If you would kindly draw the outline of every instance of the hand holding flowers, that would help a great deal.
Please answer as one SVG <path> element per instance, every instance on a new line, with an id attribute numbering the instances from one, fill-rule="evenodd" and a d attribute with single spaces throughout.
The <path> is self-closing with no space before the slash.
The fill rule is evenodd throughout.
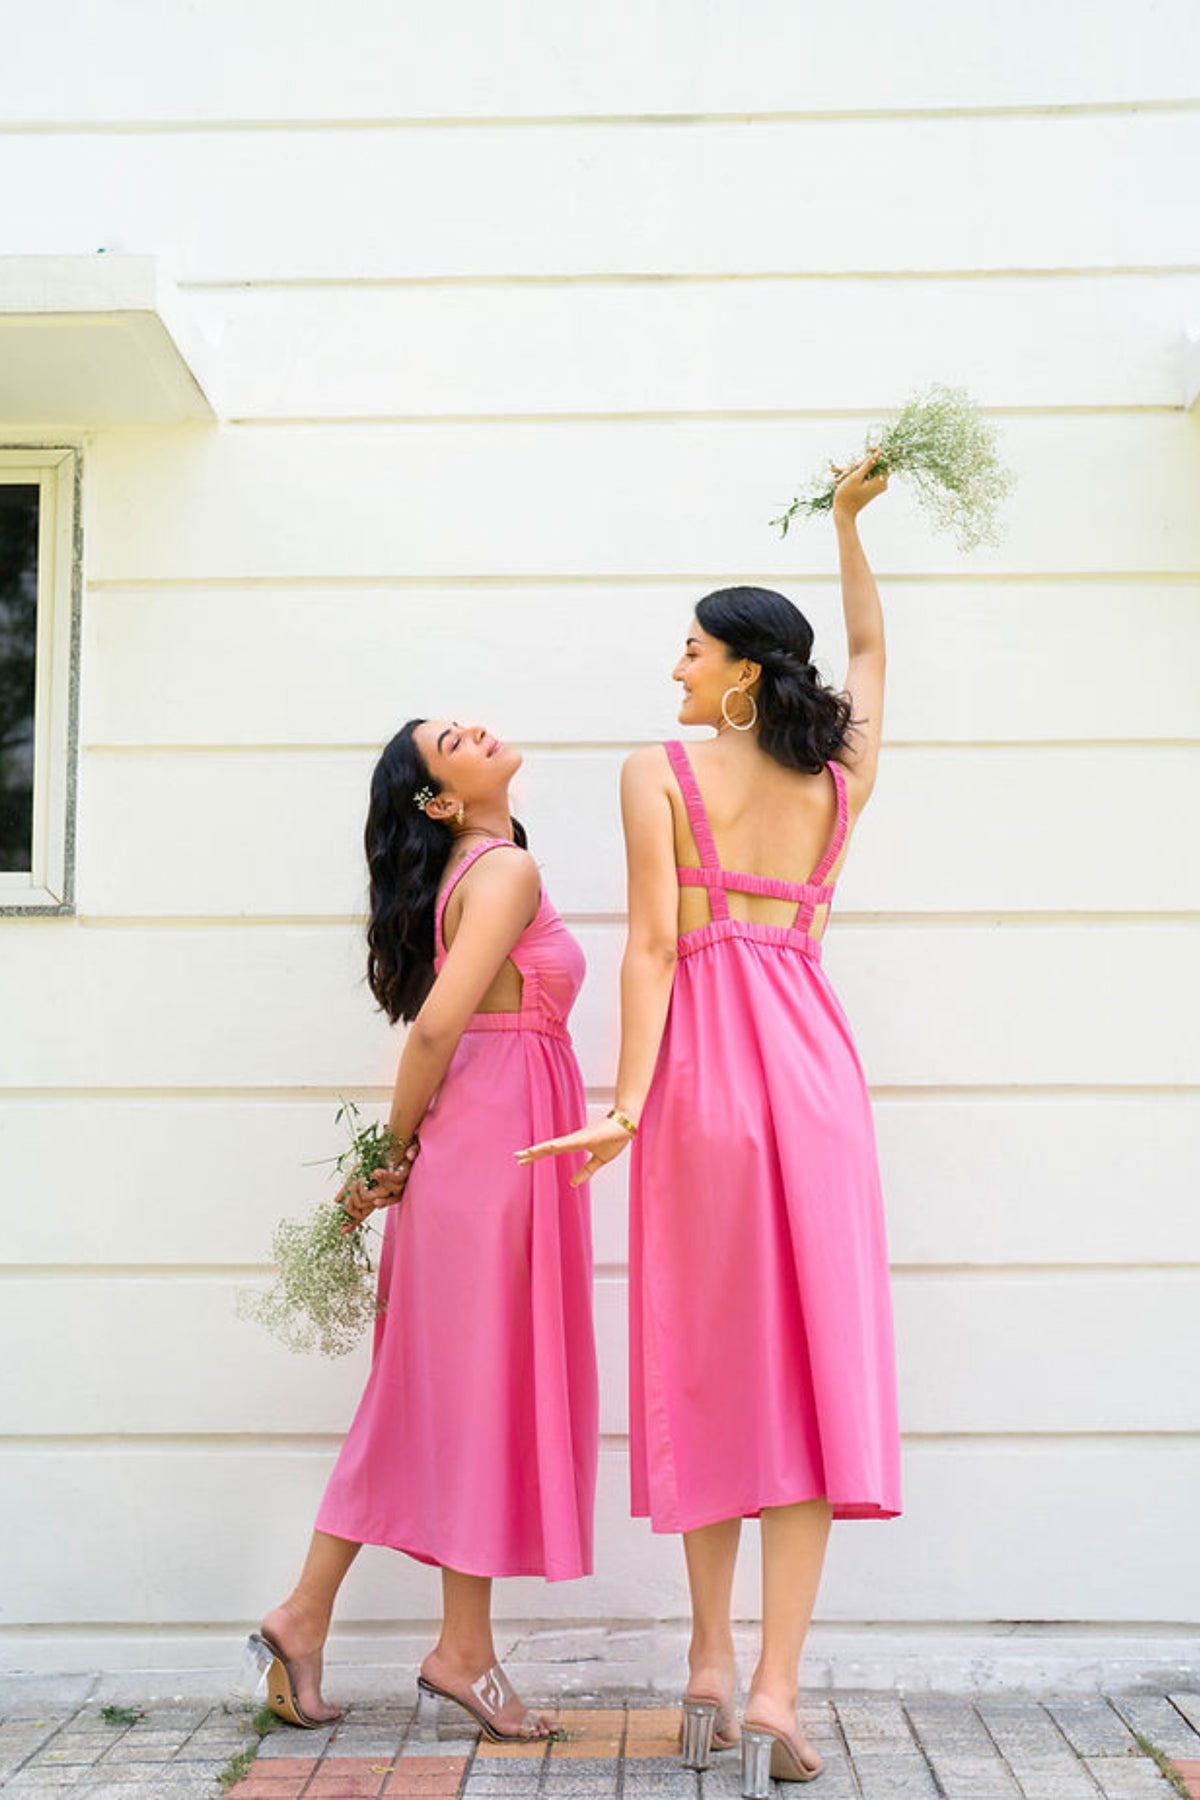
<path id="1" fill-rule="evenodd" d="M 996 428 L 983 419 L 964 390 L 935 384 L 910 398 L 900 413 L 883 428 L 875 428 L 870 435 L 875 477 L 893 474 L 911 479 L 919 505 L 931 515 L 935 529 L 951 532 L 962 551 L 999 538 L 997 512 L 1015 484 L 1015 475 L 1000 462 Z M 820 473 L 773 524 L 785 536 L 794 517 L 839 510 L 834 502 L 847 469 L 830 464 L 831 474 Z"/>
<path id="2" fill-rule="evenodd" d="M 361 1125 L 355 1104 L 343 1100 L 335 1117 L 350 1133 L 350 1146 L 332 1162 L 342 1182 L 336 1201 L 320 1203 L 305 1221 L 280 1219 L 271 1241 L 276 1280 L 268 1290 L 241 1290 L 234 1302 L 239 1316 L 262 1325 L 289 1349 L 300 1354 L 317 1349 L 325 1356 L 339 1356 L 351 1350 L 379 1313 L 374 1270 L 362 1226 L 371 1211 L 401 1199 L 419 1146 L 415 1139 L 400 1147 L 383 1124 Z M 398 1149 L 402 1157 L 398 1167 L 392 1164 Z"/>

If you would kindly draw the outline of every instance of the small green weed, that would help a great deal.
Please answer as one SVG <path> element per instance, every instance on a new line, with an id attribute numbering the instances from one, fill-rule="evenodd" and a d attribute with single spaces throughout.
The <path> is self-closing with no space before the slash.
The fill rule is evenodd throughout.
<path id="1" fill-rule="evenodd" d="M 255 1742 L 233 1756 L 215 1778 L 222 1793 L 228 1792 L 250 1769 L 258 1753 L 259 1743 Z"/>
<path id="2" fill-rule="evenodd" d="M 145 1716 L 142 1710 L 135 1707 L 107 1704 L 101 1708 L 101 1716 L 104 1723 L 114 1727 L 125 1727 L 134 1725 Z"/>
<path id="3" fill-rule="evenodd" d="M 1140 1750 L 1154 1762 L 1163 1776 L 1184 1800 L 1188 1800 L 1188 1788 L 1183 1778 L 1168 1756 L 1141 1733 L 1134 1732 L 1133 1736 Z"/>

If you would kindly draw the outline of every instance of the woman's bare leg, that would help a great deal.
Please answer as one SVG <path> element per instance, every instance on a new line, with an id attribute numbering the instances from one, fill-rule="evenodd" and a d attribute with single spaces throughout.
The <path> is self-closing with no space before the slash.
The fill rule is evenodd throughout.
<path id="1" fill-rule="evenodd" d="M 814 1608 L 825 1556 L 832 1515 L 828 1502 L 823 1499 L 763 1510 L 761 1517 L 763 1581 L 763 1621 L 761 1653 L 752 1681 L 744 1722 L 795 1734 L 800 1658 Z M 805 1761 L 815 1766 L 820 1762 L 816 1752 L 806 1745 Z"/>
<path id="2" fill-rule="evenodd" d="M 737 1685 L 731 1622 L 732 1589 L 741 1529 L 741 1518 L 735 1518 L 683 1533 L 692 1611 L 692 1630 L 689 1648 L 689 1691 L 699 1697 L 711 1697 L 732 1709 Z M 736 1721 L 732 1717 L 720 1719 L 719 1732 L 729 1743 L 737 1739 Z"/>
<path id="3" fill-rule="evenodd" d="M 493 1725 L 500 1734 L 529 1735 L 524 1728 L 527 1711 L 524 1703 L 511 1691 L 494 1713 L 497 1695 L 472 1693 L 472 1686 L 497 1663 L 491 1616 L 492 1580 L 442 1568 L 443 1620 L 438 1643 L 422 1664 L 421 1673 L 435 1686 L 453 1694 L 462 1694 L 478 1707 L 485 1698 Z M 538 1734 L 547 1736 L 554 1728 L 554 1721 L 543 1714 L 537 1714 Z"/>
<path id="4" fill-rule="evenodd" d="M 312 1719 L 329 1720 L 340 1717 L 340 1709 L 326 1705 L 321 1694 L 322 1654 L 338 1590 L 361 1546 L 356 1543 L 315 1531 L 299 1580 L 287 1600 L 263 1618 L 263 1630 L 279 1647 L 292 1668 L 299 1707 Z"/>

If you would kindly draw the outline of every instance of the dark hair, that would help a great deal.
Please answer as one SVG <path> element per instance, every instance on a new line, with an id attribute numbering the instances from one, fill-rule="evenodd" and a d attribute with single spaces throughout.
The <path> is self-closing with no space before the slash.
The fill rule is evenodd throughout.
<path id="1" fill-rule="evenodd" d="M 850 698 L 825 684 L 811 659 L 813 632 L 808 620 L 789 599 L 770 589 L 739 585 L 708 594 L 696 606 L 696 617 L 706 633 L 724 643 L 732 660 L 745 658 L 761 665 L 762 674 L 755 696 L 759 710 L 758 740 L 763 750 L 784 766 L 817 774 L 845 745 L 853 725 Z"/>
<path id="2" fill-rule="evenodd" d="M 415 729 L 426 721 L 412 718 L 387 744 L 373 770 L 364 840 L 370 882 L 369 899 L 367 981 L 378 1004 L 393 1024 L 416 1016 L 434 981 L 436 904 L 439 886 L 455 840 L 448 824 L 430 818 L 415 796 L 425 788 L 431 798 L 441 791 L 441 784 L 432 776 L 415 742 Z M 513 819 L 515 841 L 524 848 L 527 841 L 523 827 Z"/>

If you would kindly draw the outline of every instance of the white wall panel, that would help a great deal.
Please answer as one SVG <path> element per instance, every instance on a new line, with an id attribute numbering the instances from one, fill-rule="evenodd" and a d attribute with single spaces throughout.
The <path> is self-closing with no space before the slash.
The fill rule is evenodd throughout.
<path id="1" fill-rule="evenodd" d="M 76 134 L 40 136 L 34 158 L 22 132 L 0 137 L 0 181 L 19 207 L 10 226 L 27 253 L 63 254 L 104 247 L 164 254 L 183 280 L 388 279 L 435 276 L 904 271 L 1194 266 L 1197 244 L 1189 210 L 1179 204 L 1176 180 L 1200 150 L 1200 112 L 1190 110 L 1110 114 L 754 122 L 712 124 L 483 128 L 469 126 L 417 133 L 387 129 L 94 135 L 85 152 Z"/>
<path id="2" fill-rule="evenodd" d="M 320 576 L 622 574 L 679 576 L 689 570 L 759 570 L 781 583 L 794 571 L 829 574 L 834 561 L 829 521 L 806 523 L 782 543 L 767 522 L 814 470 L 865 433 L 866 422 L 688 422 L 357 427 L 330 434 L 318 427 L 114 431 L 98 440 L 89 458 L 90 577 L 105 581 Z M 1189 415 L 1132 414 L 1110 420 L 1101 432 L 1088 417 L 1013 418 L 1005 425 L 1005 453 L 1022 479 L 1007 508 L 1004 542 L 964 559 L 949 539 L 933 536 L 900 485 L 866 519 L 863 538 L 880 573 L 1193 573 L 1200 564 L 1200 511 L 1193 502 L 1200 471 L 1200 421 Z M 1046 471 L 1068 468 L 1071 480 L 1047 480 Z"/>
<path id="3" fill-rule="evenodd" d="M 86 605 L 84 740 L 94 744 L 381 745 L 411 713 L 484 719 L 517 743 L 626 743 L 674 735 L 678 690 L 669 679 L 695 602 L 721 575 L 649 586 L 610 580 L 541 586 L 245 587 L 91 592 Z M 1097 580 L 1068 584 L 979 582 L 964 561 L 962 582 L 884 581 L 889 637 L 889 685 L 885 729 L 890 742 L 1200 739 L 1200 684 L 1192 676 L 1200 651 L 1200 584 Z M 791 569 L 767 572 L 756 562 L 723 579 L 770 579 L 795 598 L 815 626 L 819 659 L 832 680 L 845 675 L 845 643 L 834 582 L 795 582 Z"/>
<path id="4" fill-rule="evenodd" d="M 878 1098 L 875 1114 L 893 1265 L 1200 1264 L 1200 1211 L 1193 1199 L 1200 1176 L 1200 1095 L 990 1097 L 969 1099 L 937 1095 Z M 254 1265 L 267 1255 L 273 1224 L 284 1214 L 300 1215 L 335 1191 L 325 1160 L 343 1147 L 333 1095 L 302 1100 L 123 1098 L 0 1099 L 0 1203 L 6 1218 L 5 1259 L 8 1265 L 121 1266 Z M 626 1158 L 591 1184 L 596 1263 L 615 1266 L 626 1258 Z M 86 1148 L 87 1180 L 61 1181 L 57 1172 Z M 365 1117 L 386 1117 L 383 1095 L 360 1102 Z"/>
<path id="5" fill-rule="evenodd" d="M 911 1434 L 975 1436 L 1001 1432 L 1200 1431 L 1200 1386 L 1160 1378 L 1166 1367 L 1191 1368 L 1200 1360 L 1200 1272 L 1164 1271 L 1003 1274 L 899 1274 L 894 1282 L 902 1428 Z M 106 1278 L 7 1276 L 2 1286 L 0 1366 L 14 1371 L 35 1345 L 38 1381 L 14 1383 L 4 1406 L 6 1429 L 15 1434 L 341 1434 L 352 1418 L 369 1362 L 368 1344 L 333 1362 L 314 1355 L 299 1359 L 257 1326 L 234 1315 L 235 1278 L 151 1274 Z M 595 1303 L 603 1434 L 627 1431 L 626 1285 L 616 1274 L 597 1277 Z"/>
<path id="6" fill-rule="evenodd" d="M 1200 749 L 976 750 L 894 748 L 884 759 L 877 791 L 859 826 L 837 899 L 840 912 L 1005 911 L 1150 912 L 1200 910 L 1200 837 L 1177 828 L 1200 793 Z M 361 842 L 372 755 L 296 752 L 289 755 L 93 755 L 88 759 L 80 840 L 79 906 L 86 915 L 359 915 L 366 909 L 366 881 Z M 625 903 L 625 873 L 618 798 L 620 754 L 547 752 L 530 754 L 515 799 L 556 906 L 575 915 L 621 913 Z"/>
<path id="7" fill-rule="evenodd" d="M 1129 1531 L 1152 1495 L 1158 1521 L 1190 1519 L 1200 1468 L 1200 1450 L 1193 1441 L 1150 1438 L 907 1445 L 904 1475 L 906 1516 L 887 1525 L 852 1522 L 835 1527 L 818 1616 L 830 1620 L 962 1620 L 1193 1621 L 1199 1599 L 1195 1564 L 1181 1555 L 1171 1529 Z M 200 1444 L 194 1447 L 128 1446 L 84 1453 L 37 1446 L 8 1456 L 0 1492 L 0 1521 L 24 1549 L 6 1590 L 8 1618 L 125 1623 L 161 1628 L 183 1619 L 247 1627 L 291 1585 L 333 1457 L 332 1449 L 292 1450 Z M 496 1609 L 504 1618 L 678 1618 L 687 1614 L 679 1541 L 629 1519 L 624 1457 L 608 1453 L 600 1463 L 597 1578 L 583 1583 L 504 1582 Z M 376 1550 L 365 1552 L 344 1588 L 338 1624 L 350 1632 L 357 1620 L 432 1619 L 437 1607 L 437 1573 L 405 1558 Z M 757 1617 L 756 1529 L 746 1530 L 735 1604 L 739 1617 Z M 223 1521 L 218 1555 L 212 1549 L 214 1519 Z"/>
<path id="8" fill-rule="evenodd" d="M 15 120 L 94 120 L 482 116 L 780 111 L 1087 103 L 1194 96 L 1193 72 L 1200 52 L 1195 11 L 1183 0 L 1164 0 L 1136 17 L 1113 1 L 1058 0 L 1052 9 L 1016 0 L 1003 12 L 948 0 L 925 0 L 919 13 L 880 8 L 869 26 L 840 12 L 800 10 L 775 0 L 748 0 L 735 11 L 676 0 L 582 12 L 539 0 L 512 13 L 473 8 L 467 28 L 461 11 L 425 4 L 398 8 L 384 0 L 357 0 L 351 15 L 330 0 L 309 1 L 301 15 L 281 4 L 210 0 L 200 9 L 166 13 L 144 0 L 113 0 L 102 16 L 75 0 L 56 15 L 32 14 L 0 70 L 0 112 Z M 73 56 L 59 56 L 65 22 Z"/>
<path id="9" fill-rule="evenodd" d="M 897 407 L 922 384 L 954 378 L 986 406 L 1178 406 L 1182 400 L 1181 320 L 1200 317 L 1200 276 L 1190 275 L 879 281 L 828 280 L 377 288 L 369 286 L 199 289 L 192 298 L 221 356 L 223 408 L 233 418 L 371 417 L 441 415 L 847 410 Z M 852 358 L 831 353 L 846 343 L 855 346 Z"/>
<path id="10" fill-rule="evenodd" d="M 0 1039 L 0 1084 L 21 1087 L 201 1087 L 352 1088 L 390 1085 L 399 1041 L 373 1011 L 361 978 L 361 938 L 345 927 L 50 928 L 42 921 L 10 921 L 0 939 L 0 982 L 13 1015 L 33 1022 L 27 1032 Z M 842 921 L 826 943 L 827 965 L 858 1036 L 868 1077 L 877 1085 L 1194 1085 L 1200 1081 L 1200 1044 L 1191 1025 L 1200 991 L 1200 935 L 1187 925 L 870 925 Z M 617 971 L 623 932 L 615 925 L 578 927 L 590 971 L 574 1034 L 585 1078 L 592 1086 L 610 1083 L 615 1062 Z"/>

